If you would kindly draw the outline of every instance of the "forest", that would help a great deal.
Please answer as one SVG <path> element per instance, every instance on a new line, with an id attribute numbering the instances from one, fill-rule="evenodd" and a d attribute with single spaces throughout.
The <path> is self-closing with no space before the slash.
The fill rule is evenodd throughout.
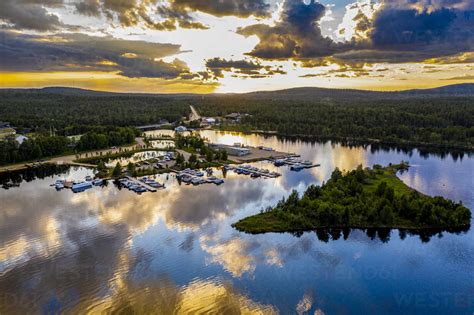
<path id="1" fill-rule="evenodd" d="M 391 165 L 384 167 L 375 164 L 372 169 L 360 167 L 344 174 L 336 168 L 327 182 L 321 186 L 310 185 L 301 197 L 295 190 L 287 197 L 279 201 L 275 206 L 262 210 L 259 214 L 242 219 L 233 225 L 238 230 L 250 233 L 277 232 L 311 230 L 319 228 L 384 228 L 425 229 L 429 228 L 444 229 L 466 226 L 470 224 L 471 214 L 470 210 L 459 203 L 448 200 L 440 196 L 432 197 L 424 195 L 406 186 L 396 175 L 397 171 L 406 169 L 409 165 L 403 163 L 396 165 Z"/>
<path id="2" fill-rule="evenodd" d="M 442 149 L 474 150 L 474 96 L 470 94 L 434 94 L 402 93 L 387 93 L 363 91 L 304 88 L 282 91 L 241 94 L 185 95 L 145 95 L 100 93 L 88 91 L 80 93 L 53 93 L 40 90 L 0 90 L 0 116 L 2 121 L 8 121 L 19 130 L 26 129 L 45 136 L 53 130 L 56 135 L 63 136 L 82 134 L 106 127 L 120 127 L 156 124 L 163 120 L 178 122 L 190 114 L 189 105 L 194 105 L 202 116 L 224 116 L 232 112 L 248 113 L 240 123 L 224 123 L 219 127 L 226 130 L 249 131 L 276 131 L 279 135 L 294 136 L 308 136 L 323 140 L 357 141 L 418 147 L 434 147 Z"/>
<path id="3" fill-rule="evenodd" d="M 83 151 L 108 148 L 112 146 L 116 146 L 133 143 L 139 134 L 138 129 L 127 127 L 100 127 L 92 131 L 86 132 L 76 143 L 65 136 L 56 136 L 40 135 L 32 136 L 20 144 L 12 137 L 8 137 L 4 140 L 0 142 L 0 165 L 4 165 L 9 164 L 27 161 L 31 161 L 49 157 L 67 154 L 72 154 Z"/>
<path id="4" fill-rule="evenodd" d="M 52 127 L 57 134 L 66 136 L 80 134 L 92 130 L 98 126 L 135 126 L 158 123 L 162 119 L 174 122 L 189 114 L 189 103 L 175 96 L 153 96 L 120 94 L 116 95 L 84 95 L 45 93 L 40 90 L 29 90 L 25 91 L 17 90 L 0 91 L 0 116 L 2 121 L 7 121 L 19 129 L 28 128 L 35 132 L 50 132 Z"/>
<path id="5" fill-rule="evenodd" d="M 474 148 L 474 97 L 417 97 L 389 98 L 382 95 L 370 96 L 350 95 L 346 97 L 337 95 L 310 98 L 273 98 L 253 97 L 242 95 L 230 95 L 196 100 L 196 107 L 203 116 L 222 116 L 234 112 L 247 113 L 251 116 L 244 117 L 240 124 L 224 125 L 220 128 L 241 131 L 275 131 L 281 135 L 313 136 L 320 139 L 337 140 L 354 140 L 392 144 L 403 144 L 417 146 L 430 146 L 471 150 Z"/>

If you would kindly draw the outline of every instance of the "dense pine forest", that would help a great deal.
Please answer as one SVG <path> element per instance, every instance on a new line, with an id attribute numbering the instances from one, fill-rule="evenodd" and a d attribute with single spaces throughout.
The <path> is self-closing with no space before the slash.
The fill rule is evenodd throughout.
<path id="1" fill-rule="evenodd" d="M 133 126 L 158 123 L 162 119 L 173 122 L 190 113 L 189 102 L 176 97 L 115 94 L 72 94 L 46 93 L 41 90 L 5 90 L 0 92 L 0 121 L 7 121 L 16 127 L 48 132 L 53 127 L 60 135 L 72 135 L 82 133 L 99 126 Z"/>

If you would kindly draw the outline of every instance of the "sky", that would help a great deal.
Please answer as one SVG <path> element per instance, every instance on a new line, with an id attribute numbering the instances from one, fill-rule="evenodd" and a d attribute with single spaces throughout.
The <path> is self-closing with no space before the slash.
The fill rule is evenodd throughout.
<path id="1" fill-rule="evenodd" d="M 320 2 L 311 0 L 36 0 L 0 0 L 0 88 L 37 88 L 49 86 L 63 86 L 120 92 L 185 93 L 239 93 L 262 90 L 274 90 L 297 87 L 351 88 L 373 90 L 399 90 L 415 88 L 427 88 L 460 83 L 474 83 L 474 0 L 327 0 Z"/>

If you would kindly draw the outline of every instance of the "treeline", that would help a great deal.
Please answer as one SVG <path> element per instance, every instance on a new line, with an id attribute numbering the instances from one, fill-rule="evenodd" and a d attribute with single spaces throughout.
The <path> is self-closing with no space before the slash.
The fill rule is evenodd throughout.
<path id="1" fill-rule="evenodd" d="M 189 114 L 189 102 L 177 97 L 167 96 L 119 95 L 114 96 L 80 95 L 69 95 L 49 93 L 38 91 L 7 91 L 0 91 L 0 116 L 2 121 L 9 121 L 14 127 L 31 129 L 36 132 L 49 132 L 51 127 L 56 129 L 58 134 L 65 135 L 72 135 L 79 134 L 89 131 L 95 126 L 134 126 L 158 123 L 162 119 L 174 122 Z"/>
<path id="2" fill-rule="evenodd" d="M 367 94 L 362 97 L 343 97 L 335 92 L 333 96 L 307 98 L 303 99 L 255 98 L 243 95 L 211 97 L 196 100 L 196 107 L 203 116 L 222 116 L 234 112 L 247 113 L 252 115 L 244 118 L 239 125 L 222 126 L 224 129 L 229 128 L 244 130 L 255 130 L 276 131 L 280 134 L 289 135 L 310 135 L 327 139 L 351 139 L 371 142 L 376 141 L 391 143 L 453 147 L 460 147 L 470 149 L 474 148 L 474 97 L 452 97 L 446 98 L 420 97 L 393 99 L 384 99 L 382 94 L 371 97 Z"/>
<path id="3" fill-rule="evenodd" d="M 13 136 L 0 141 L 0 165 L 3 165 L 41 159 L 54 156 L 66 154 L 73 154 L 77 152 L 98 149 L 104 149 L 112 146 L 116 146 L 133 143 L 135 138 L 140 133 L 135 128 L 129 127 L 113 127 L 111 128 L 96 128 L 96 131 L 88 132 L 81 137 L 77 143 L 71 141 L 68 137 L 62 136 L 44 136 L 40 135 L 24 140 L 20 145 Z"/>
<path id="4" fill-rule="evenodd" d="M 135 137 L 139 136 L 139 132 L 137 129 L 128 127 L 121 127 L 117 128 L 113 128 L 112 130 L 95 131 L 91 131 L 84 134 L 77 143 L 76 148 L 77 150 L 81 151 L 97 149 L 101 149 L 114 146 L 119 146 L 125 144 L 129 144 L 134 142 Z"/>
<path id="5" fill-rule="evenodd" d="M 25 140 L 20 144 L 16 141 L 14 137 L 9 137 L 0 142 L 0 165 L 40 159 L 46 157 L 64 154 L 68 149 L 69 142 L 67 138 L 62 136 L 40 136 L 34 139 L 29 139 Z"/>
<path id="6" fill-rule="evenodd" d="M 283 198 L 275 207 L 270 207 L 258 215 L 244 219 L 235 224 L 237 228 L 251 232 L 284 231 L 300 230 L 331 227 L 355 227 L 366 228 L 370 227 L 427 228 L 447 228 L 465 226 L 470 225 L 471 211 L 460 204 L 439 196 L 435 197 L 427 196 L 409 188 L 394 175 L 398 167 L 391 167 L 383 168 L 377 165 L 372 169 L 364 169 L 360 166 L 355 170 L 344 174 L 336 168 L 327 182 L 322 186 L 310 185 L 301 198 L 295 190 L 287 198 Z"/>

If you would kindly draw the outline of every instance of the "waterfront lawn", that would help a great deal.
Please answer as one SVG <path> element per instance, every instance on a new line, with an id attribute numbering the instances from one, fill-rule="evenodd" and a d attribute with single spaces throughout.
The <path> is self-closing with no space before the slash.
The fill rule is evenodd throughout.
<path id="1" fill-rule="evenodd" d="M 364 169 L 360 166 L 355 170 L 343 174 L 340 170 L 336 168 L 327 183 L 320 187 L 311 184 L 301 198 L 295 190 L 286 198 L 281 199 L 276 206 L 265 209 L 259 214 L 242 219 L 233 225 L 238 230 L 250 233 L 278 232 L 310 230 L 320 228 L 366 228 L 441 229 L 461 227 L 470 225 L 471 212 L 460 203 L 456 203 L 439 196 L 435 197 L 426 196 L 407 186 L 395 175 L 398 171 L 408 169 L 408 164 L 403 163 L 384 167 L 376 165 L 371 169 Z"/>

